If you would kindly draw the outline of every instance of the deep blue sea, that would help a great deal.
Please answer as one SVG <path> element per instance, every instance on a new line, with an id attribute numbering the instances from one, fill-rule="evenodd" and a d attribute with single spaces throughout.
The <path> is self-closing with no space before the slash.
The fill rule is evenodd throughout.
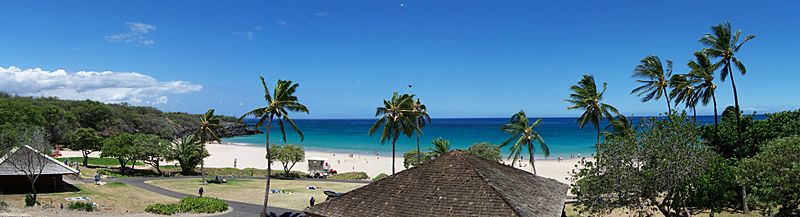
<path id="1" fill-rule="evenodd" d="M 287 128 L 287 137 L 288 143 L 301 145 L 310 150 L 333 151 L 351 153 L 373 153 L 377 151 L 382 155 L 391 154 L 391 143 L 381 144 L 379 132 L 372 136 L 368 136 L 368 131 L 375 119 L 359 119 L 349 120 L 343 119 L 321 120 L 303 119 L 294 121 L 305 135 L 305 140 L 301 142 L 297 136 Z M 475 142 L 489 142 L 500 144 L 511 136 L 499 130 L 502 125 L 508 122 L 508 118 L 455 118 L 451 119 L 433 119 L 431 123 L 425 126 L 420 141 L 420 146 L 426 151 L 434 138 L 441 137 L 451 141 L 451 149 L 465 149 Z M 575 118 L 542 118 L 542 122 L 537 130 L 542 136 L 551 151 L 551 158 L 555 158 L 560 155 L 579 154 L 586 155 L 595 153 L 596 130 L 588 123 L 584 129 L 579 128 Z M 224 143 L 231 143 L 246 145 L 264 146 L 265 139 L 263 134 L 222 139 Z M 416 137 L 401 137 L 397 143 L 397 153 L 401 154 L 407 151 L 416 149 Z M 278 128 L 274 127 L 270 134 L 271 143 L 283 144 Z M 697 116 L 698 124 L 714 124 L 713 116 Z M 244 120 L 247 125 L 255 125 L 255 120 Z M 503 148 L 504 157 L 508 152 L 507 148 Z"/>

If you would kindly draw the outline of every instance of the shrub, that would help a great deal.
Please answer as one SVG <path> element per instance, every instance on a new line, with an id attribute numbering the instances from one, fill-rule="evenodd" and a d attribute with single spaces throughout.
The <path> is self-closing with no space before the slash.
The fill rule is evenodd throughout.
<path id="1" fill-rule="evenodd" d="M 157 214 L 162 215 L 172 215 L 177 213 L 178 211 L 178 205 L 177 203 L 174 203 L 170 204 L 151 204 L 146 207 L 145 211 L 149 213 Z"/>
<path id="2" fill-rule="evenodd" d="M 228 205 L 225 201 L 215 198 L 210 198 L 206 197 L 202 198 L 186 197 L 181 199 L 179 203 L 179 210 L 183 212 L 204 213 L 213 213 L 226 211 L 228 209 Z"/>
<path id="3" fill-rule="evenodd" d="M 68 204 L 68 208 L 72 210 L 83 211 L 89 212 L 94 211 L 96 210 L 93 203 L 85 202 L 71 202 Z"/>
<path id="4" fill-rule="evenodd" d="M 8 204 L 5 201 L 1 200 L 0 201 L 0 211 L 3 211 L 7 209 L 8 208 Z"/>
<path id="5" fill-rule="evenodd" d="M 26 194 L 25 197 L 25 206 L 28 207 L 34 206 L 36 205 L 36 201 L 33 195 L 31 194 Z"/>
<path id="6" fill-rule="evenodd" d="M 763 151 L 752 158 L 742 160 L 740 164 L 746 183 L 753 187 L 751 198 L 765 210 L 767 214 L 777 214 L 774 216 L 792 216 L 798 213 L 800 204 L 800 191 L 796 190 L 800 188 L 800 162 L 800 136 L 792 136 L 774 140 L 768 143 L 763 147 Z"/>
<path id="7" fill-rule="evenodd" d="M 476 143 L 470 146 L 467 150 L 468 153 L 472 154 L 477 156 L 491 161 L 500 162 L 502 158 L 499 146 L 486 142 L 479 142 L 481 143 Z"/>
<path id="8" fill-rule="evenodd" d="M 341 173 L 332 175 L 328 178 L 338 180 L 362 180 L 369 179 L 369 176 L 365 173 L 367 172 L 344 172 L 346 173 Z"/>
<path id="9" fill-rule="evenodd" d="M 388 175 L 384 173 L 381 173 L 379 174 L 372 179 L 373 181 L 377 181 L 388 177 Z"/>
<path id="10" fill-rule="evenodd" d="M 151 213 L 163 215 L 172 215 L 178 213 L 204 213 L 208 214 L 226 211 L 228 209 L 228 205 L 225 201 L 215 198 L 202 198 L 186 197 L 181 199 L 179 203 L 163 204 L 151 204 L 146 207 L 145 211 Z"/>

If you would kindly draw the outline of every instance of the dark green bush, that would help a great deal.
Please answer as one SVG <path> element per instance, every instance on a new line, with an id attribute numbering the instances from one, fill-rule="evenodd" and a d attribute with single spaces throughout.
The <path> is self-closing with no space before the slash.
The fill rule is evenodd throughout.
<path id="1" fill-rule="evenodd" d="M 151 204 L 146 207 L 145 211 L 151 213 L 163 215 L 170 215 L 178 213 L 208 213 L 206 214 L 221 212 L 225 211 L 229 208 L 225 201 L 215 198 L 202 198 L 186 197 L 181 199 L 179 203 L 163 204 Z"/>
<path id="2" fill-rule="evenodd" d="M 28 207 L 34 206 L 36 205 L 36 201 L 33 196 L 32 194 L 26 194 L 25 197 L 25 206 Z"/>
<path id="3" fill-rule="evenodd" d="M 162 215 L 172 215 L 177 213 L 178 211 L 178 204 L 176 203 L 173 203 L 169 204 L 151 204 L 146 207 L 145 211 L 149 213 L 157 214 Z"/>
<path id="4" fill-rule="evenodd" d="M 362 180 L 369 179 L 369 176 L 365 173 L 367 172 L 347 172 L 345 173 L 341 173 L 332 175 L 328 178 L 338 180 Z"/>
<path id="5" fill-rule="evenodd" d="M 71 202 L 67 205 L 70 210 L 74 210 L 81 211 L 91 212 L 96 210 L 93 203 L 87 202 Z"/>
<path id="6" fill-rule="evenodd" d="M 181 199 L 179 203 L 179 210 L 183 212 L 204 213 L 213 213 L 226 211 L 228 209 L 228 205 L 225 201 L 215 198 L 210 198 L 206 197 L 202 198 L 186 197 Z"/>
<path id="7" fill-rule="evenodd" d="M 388 175 L 384 173 L 381 173 L 379 174 L 372 179 L 373 181 L 377 181 L 388 177 Z"/>

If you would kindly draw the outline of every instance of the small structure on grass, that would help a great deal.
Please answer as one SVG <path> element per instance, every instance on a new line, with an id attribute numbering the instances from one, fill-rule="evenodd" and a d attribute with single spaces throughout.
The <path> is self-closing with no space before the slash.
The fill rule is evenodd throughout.
<path id="1" fill-rule="evenodd" d="M 26 193 L 30 191 L 31 187 L 29 176 L 38 175 L 36 182 L 36 188 L 38 192 L 56 192 L 66 190 L 66 185 L 61 176 L 73 174 L 77 175 L 79 171 L 66 165 L 61 162 L 26 145 L 11 149 L 6 155 L 0 157 L 0 188 L 0 192 L 9 193 Z"/>
<path id="2" fill-rule="evenodd" d="M 528 172 L 483 159 L 468 153 L 456 150 L 426 163 L 403 171 L 308 208 L 304 212 L 309 216 L 472 216 L 561 216 L 569 186 L 555 180 L 534 175 Z"/>
<path id="3" fill-rule="evenodd" d="M 322 176 L 327 176 L 328 174 L 328 169 L 330 168 L 326 168 L 325 164 L 327 160 L 326 158 L 316 157 L 308 157 L 310 158 L 306 158 L 308 162 L 308 166 L 309 174 L 310 175 L 318 174 Z"/>

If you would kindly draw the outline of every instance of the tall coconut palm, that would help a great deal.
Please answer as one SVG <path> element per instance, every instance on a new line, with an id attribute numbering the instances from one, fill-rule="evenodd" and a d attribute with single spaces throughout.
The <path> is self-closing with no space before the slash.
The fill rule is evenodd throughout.
<path id="1" fill-rule="evenodd" d="M 441 138 L 437 138 L 432 141 L 433 146 L 431 149 L 431 154 L 435 157 L 436 157 L 447 154 L 450 150 L 450 143 L 448 140 Z"/>
<path id="2" fill-rule="evenodd" d="M 631 94 L 638 93 L 638 96 L 642 97 L 640 101 L 645 102 L 652 100 L 659 100 L 663 95 L 666 99 L 666 103 L 668 107 L 668 113 L 672 111 L 670 104 L 670 97 L 668 94 L 669 81 L 672 71 L 672 62 L 669 60 L 665 60 L 666 66 L 665 69 L 660 59 L 656 56 L 651 55 L 643 58 L 634 70 L 632 77 L 637 78 L 636 82 L 642 83 L 642 85 L 632 90 Z"/>
<path id="3" fill-rule="evenodd" d="M 599 147 L 601 135 L 600 124 L 600 120 L 605 119 L 611 121 L 614 115 L 618 114 L 618 110 L 614 107 L 608 104 L 602 102 L 604 93 L 607 87 L 607 83 L 603 83 L 603 87 L 602 91 L 598 92 L 595 81 L 593 76 L 589 75 L 583 75 L 582 79 L 577 84 L 570 87 L 573 92 L 566 101 L 571 103 L 572 105 L 568 107 L 569 110 L 580 109 L 584 111 L 582 115 L 576 121 L 582 130 L 587 123 L 591 123 L 597 130 L 597 141 L 596 146 Z"/>
<path id="4" fill-rule="evenodd" d="M 414 122 L 416 126 L 416 131 L 415 131 L 417 147 L 417 162 L 421 162 L 421 156 L 420 141 L 420 137 L 422 133 L 422 129 L 426 124 L 431 122 L 431 119 L 427 112 L 427 108 L 426 105 L 422 104 L 418 98 L 413 103 L 412 107 L 412 111 Z"/>
<path id="5" fill-rule="evenodd" d="M 222 128 L 220 124 L 220 120 L 214 115 L 215 109 L 209 109 L 205 114 L 200 117 L 198 128 L 195 130 L 193 139 L 197 139 L 203 151 L 205 148 L 205 144 L 208 142 L 219 142 L 218 130 Z M 207 183 L 204 171 L 204 158 L 201 158 L 200 164 L 201 168 L 202 183 L 207 185 Z"/>
<path id="6" fill-rule="evenodd" d="M 413 102 L 414 95 L 408 94 L 404 94 L 400 95 L 396 92 L 394 92 L 390 100 L 384 100 L 383 102 L 384 106 L 376 108 L 376 112 L 375 116 L 380 118 L 369 128 L 369 135 L 371 136 L 382 127 L 381 137 L 380 140 L 382 144 L 391 139 L 392 147 L 392 174 L 395 174 L 395 167 L 396 143 L 401 134 L 409 137 L 417 130 L 415 122 L 415 117 L 412 111 Z"/>
<path id="7" fill-rule="evenodd" d="M 270 215 L 267 211 L 269 196 L 271 168 L 272 160 L 270 146 L 270 130 L 272 126 L 273 118 L 278 121 L 280 131 L 284 144 L 286 141 L 285 123 L 289 125 L 293 131 L 297 133 L 301 142 L 304 140 L 304 135 L 289 116 L 289 112 L 298 112 L 309 113 L 308 108 L 299 102 L 297 96 L 294 95 L 299 84 L 286 80 L 278 80 L 271 95 L 264 78 L 260 76 L 261 83 L 264 89 L 264 97 L 266 102 L 266 106 L 256 108 L 242 115 L 239 120 L 241 120 L 248 116 L 252 116 L 259 119 L 256 126 L 264 126 L 264 131 L 266 146 L 267 170 L 264 203 L 261 215 L 264 216 Z"/>
<path id="8" fill-rule="evenodd" d="M 670 79 L 670 86 L 672 89 L 668 95 L 674 100 L 675 106 L 677 106 L 682 103 L 684 104 L 686 108 L 692 109 L 694 122 L 696 122 L 696 106 L 698 101 L 697 92 L 694 86 L 702 80 L 691 77 L 686 74 L 674 74 Z"/>
<path id="9" fill-rule="evenodd" d="M 704 105 L 708 105 L 709 101 L 713 101 L 715 128 L 718 126 L 718 117 L 717 104 L 715 94 L 716 85 L 714 82 L 714 78 L 713 73 L 715 69 L 715 65 L 711 63 L 706 54 L 702 52 L 695 52 L 694 55 L 697 59 L 693 61 L 689 61 L 688 65 L 691 71 L 686 76 L 690 79 L 701 81 L 694 88 L 697 93 L 697 99 Z"/>
<path id="10" fill-rule="evenodd" d="M 719 59 L 717 63 L 714 64 L 717 68 L 722 67 L 720 73 L 720 77 L 723 82 L 729 76 L 732 85 L 735 103 L 736 112 L 742 111 L 740 109 L 737 90 L 732 69 L 735 66 L 742 76 L 746 74 L 746 69 L 742 62 L 735 56 L 743 45 L 744 43 L 756 37 L 753 34 L 745 36 L 743 40 L 739 41 L 741 34 L 741 30 L 737 30 L 734 34 L 732 31 L 731 25 L 728 21 L 711 27 L 712 33 L 707 33 L 699 40 L 705 47 L 702 51 L 710 57 Z M 737 126 L 739 125 L 740 119 L 737 114 Z M 741 127 L 738 128 L 740 135 L 741 133 Z"/>
<path id="11" fill-rule="evenodd" d="M 630 132 L 634 129 L 632 119 L 626 116 L 622 115 L 617 115 L 608 123 L 610 124 L 606 126 L 606 130 L 612 129 L 611 130 L 609 134 L 612 135 L 623 135 L 626 133 Z"/>
<path id="12" fill-rule="evenodd" d="M 534 152 L 534 142 L 538 143 L 541 150 L 545 157 L 549 157 L 550 153 L 549 147 L 548 147 L 539 133 L 534 129 L 541 123 L 541 119 L 537 119 L 534 123 L 530 123 L 529 120 L 524 111 L 521 111 L 511 116 L 510 122 L 501 126 L 501 130 L 511 135 L 512 136 L 502 143 L 500 147 L 504 147 L 513 143 L 509 149 L 511 152 L 509 158 L 513 157 L 512 162 L 516 161 L 519 157 L 523 149 L 527 149 L 529 156 L 529 160 L 531 164 L 533 174 L 536 175 Z"/>

